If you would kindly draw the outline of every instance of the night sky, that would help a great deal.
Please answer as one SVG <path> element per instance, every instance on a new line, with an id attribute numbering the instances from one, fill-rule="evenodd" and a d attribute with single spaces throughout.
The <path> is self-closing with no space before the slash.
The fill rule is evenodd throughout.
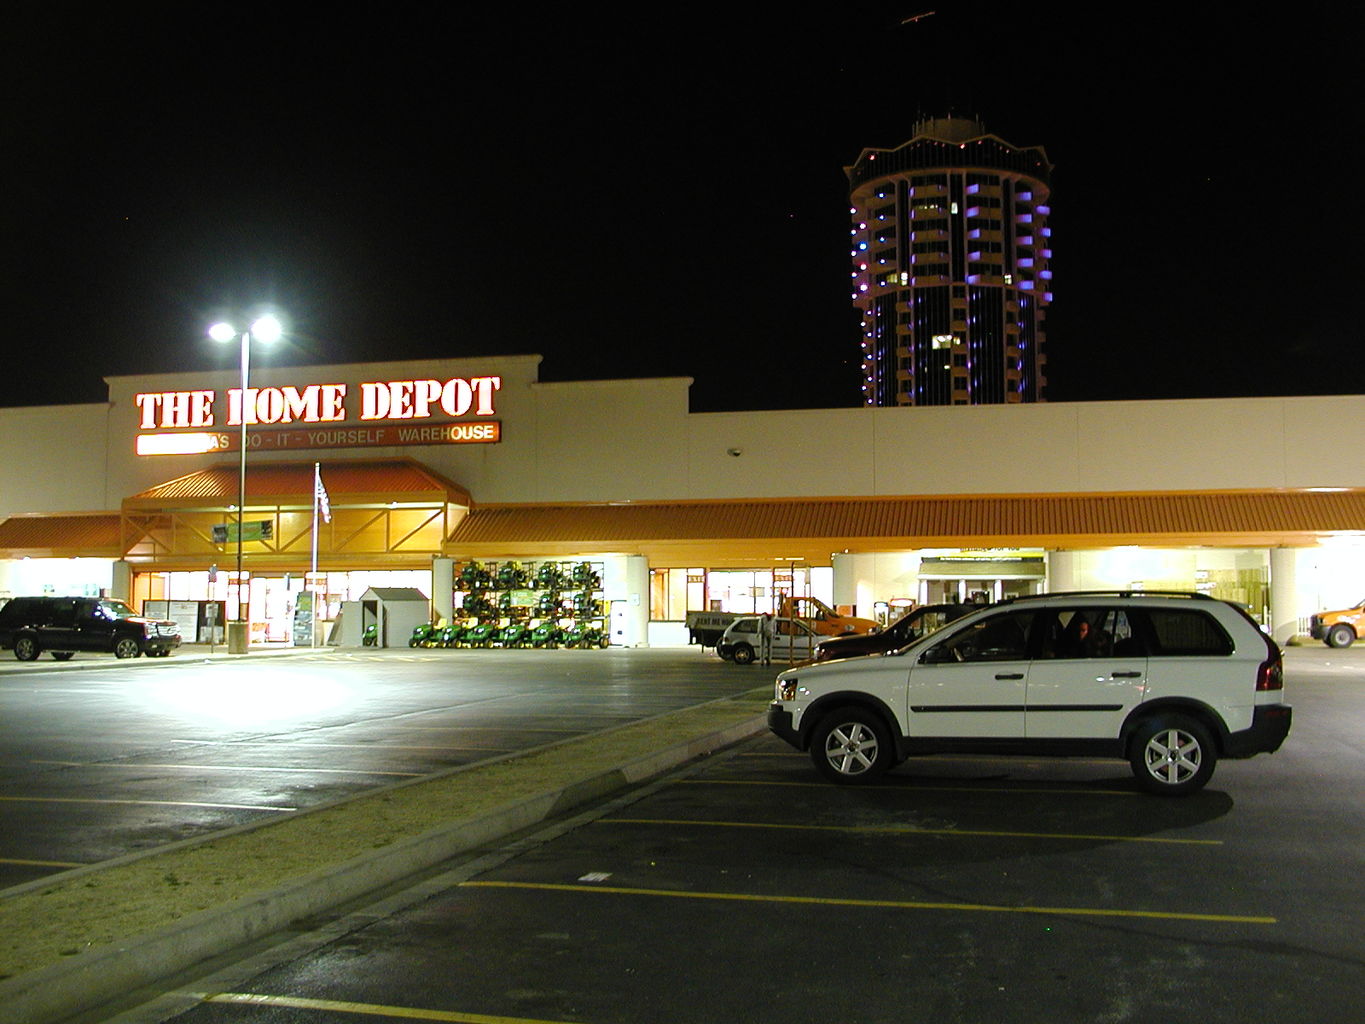
<path id="1" fill-rule="evenodd" d="M 320 4 L 123 4 L 99 9 L 22 0 L 7 7 L 0 65 L 4 355 L 0 406 L 104 401 L 104 375 L 236 368 L 238 350 L 206 339 L 218 310 L 269 300 L 287 315 L 289 344 L 253 355 L 253 366 L 542 353 L 542 380 L 691 375 L 694 411 L 860 405 L 857 319 L 850 306 L 845 172 L 863 147 L 896 147 L 922 116 L 969 115 L 1013 145 L 1043 145 L 1053 165 L 1054 303 L 1049 322 L 1049 397 L 1055 401 L 1365 392 L 1359 302 L 1364 233 L 1358 30 L 1347 5 L 1290 4 L 1263 16 L 1245 4 L 1080 5 L 843 3 L 818 5 L 498 5 L 481 14 L 447 3 L 366 5 L 347 14 Z"/>

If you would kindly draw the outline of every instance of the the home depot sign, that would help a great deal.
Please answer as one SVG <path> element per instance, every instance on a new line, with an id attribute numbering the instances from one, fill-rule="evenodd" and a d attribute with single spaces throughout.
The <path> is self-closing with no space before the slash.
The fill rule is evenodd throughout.
<path id="1" fill-rule="evenodd" d="M 225 401 L 219 406 L 219 392 L 208 390 L 138 393 L 135 397 L 141 431 L 134 446 L 139 455 L 177 455 L 238 450 L 243 439 L 231 427 L 280 425 L 284 429 L 252 431 L 248 441 L 252 449 L 270 450 L 408 445 L 495 443 L 501 440 L 501 422 L 485 418 L 496 415 L 495 396 L 502 384 L 499 376 L 366 382 L 358 385 L 358 403 L 348 384 L 322 384 L 225 390 Z M 310 425 L 319 426 L 358 421 L 372 425 L 362 428 L 306 429 Z M 470 415 L 481 418 L 475 421 L 449 422 Z"/>
<path id="2" fill-rule="evenodd" d="M 220 425 L 233 426 L 247 425 L 301 423 L 309 424 L 343 422 L 349 418 L 347 384 L 314 384 L 301 389 L 291 386 L 226 390 L 226 420 L 218 421 L 217 391 L 201 390 L 136 394 L 135 398 L 140 414 L 140 429 L 203 429 Z M 488 416 L 495 415 L 494 396 L 501 386 L 500 376 L 360 383 L 359 420 L 366 421 L 429 419 L 440 414 L 453 418 L 467 415 Z"/>

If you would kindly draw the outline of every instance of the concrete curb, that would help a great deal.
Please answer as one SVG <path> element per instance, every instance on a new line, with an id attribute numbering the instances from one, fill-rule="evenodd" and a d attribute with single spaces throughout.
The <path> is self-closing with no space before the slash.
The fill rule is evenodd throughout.
<path id="1" fill-rule="evenodd" d="M 153 984 L 233 948 L 278 932 L 300 918 L 323 913 L 435 866 L 449 858 L 531 826 L 553 816 L 760 733 L 767 725 L 761 714 L 591 776 L 580 778 L 476 817 L 449 822 L 427 832 L 321 870 L 280 887 L 188 916 L 164 928 L 132 937 L 112 946 L 0 982 L 0 1024 L 39 1024 L 58 1021 L 106 1004 L 129 992 Z"/>

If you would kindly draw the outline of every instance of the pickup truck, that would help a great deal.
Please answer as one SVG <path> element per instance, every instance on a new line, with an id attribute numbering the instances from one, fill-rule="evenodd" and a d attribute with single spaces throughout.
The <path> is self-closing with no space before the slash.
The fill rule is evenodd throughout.
<path id="1" fill-rule="evenodd" d="M 804 620 L 763 615 L 759 616 L 741 616 L 730 625 L 716 645 L 716 653 L 723 659 L 745 666 L 757 660 L 765 662 L 797 662 L 810 660 L 822 637 Z"/>
<path id="2" fill-rule="evenodd" d="M 1349 647 L 1359 636 L 1365 625 L 1365 599 L 1352 607 L 1344 610 L 1318 612 L 1310 618 L 1310 637 L 1323 641 L 1328 647 L 1339 648 Z"/>
<path id="3" fill-rule="evenodd" d="M 803 620 L 817 633 L 823 636 L 839 636 L 848 634 L 874 632 L 881 627 L 873 620 L 841 615 L 814 597 L 782 597 L 776 613 L 779 617 Z M 710 647 L 716 646 L 727 628 L 736 620 L 751 613 L 713 612 L 691 611 L 686 614 L 685 624 L 689 634 L 689 643 Z"/>

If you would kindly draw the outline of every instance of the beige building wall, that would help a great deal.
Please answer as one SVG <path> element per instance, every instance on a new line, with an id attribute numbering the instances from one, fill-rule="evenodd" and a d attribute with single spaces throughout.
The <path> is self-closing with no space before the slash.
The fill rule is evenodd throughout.
<path id="1" fill-rule="evenodd" d="M 499 375 L 504 380 L 495 402 L 503 439 L 500 443 L 252 452 L 250 460 L 310 461 L 410 457 L 467 489 L 477 504 L 702 500 L 798 497 L 1176 491 L 1365 486 L 1365 447 L 1332 442 L 1365 426 L 1365 397 L 1353 396 L 785 411 L 689 414 L 687 378 L 538 383 L 538 355 L 252 370 L 253 387 L 345 382 L 354 393 L 364 381 Z M 117 509 L 124 497 L 212 464 L 236 461 L 236 454 L 137 457 L 138 411 L 133 398 L 138 392 L 233 388 L 240 382 L 236 370 L 109 378 L 110 404 L 0 410 L 0 515 Z M 362 426 L 354 403 L 350 425 Z"/>
<path id="2" fill-rule="evenodd" d="M 116 507 L 122 496 L 108 494 L 107 406 L 100 403 L 63 406 L 42 406 L 0 410 L 0 518 L 27 512 L 74 512 L 99 511 Z"/>

